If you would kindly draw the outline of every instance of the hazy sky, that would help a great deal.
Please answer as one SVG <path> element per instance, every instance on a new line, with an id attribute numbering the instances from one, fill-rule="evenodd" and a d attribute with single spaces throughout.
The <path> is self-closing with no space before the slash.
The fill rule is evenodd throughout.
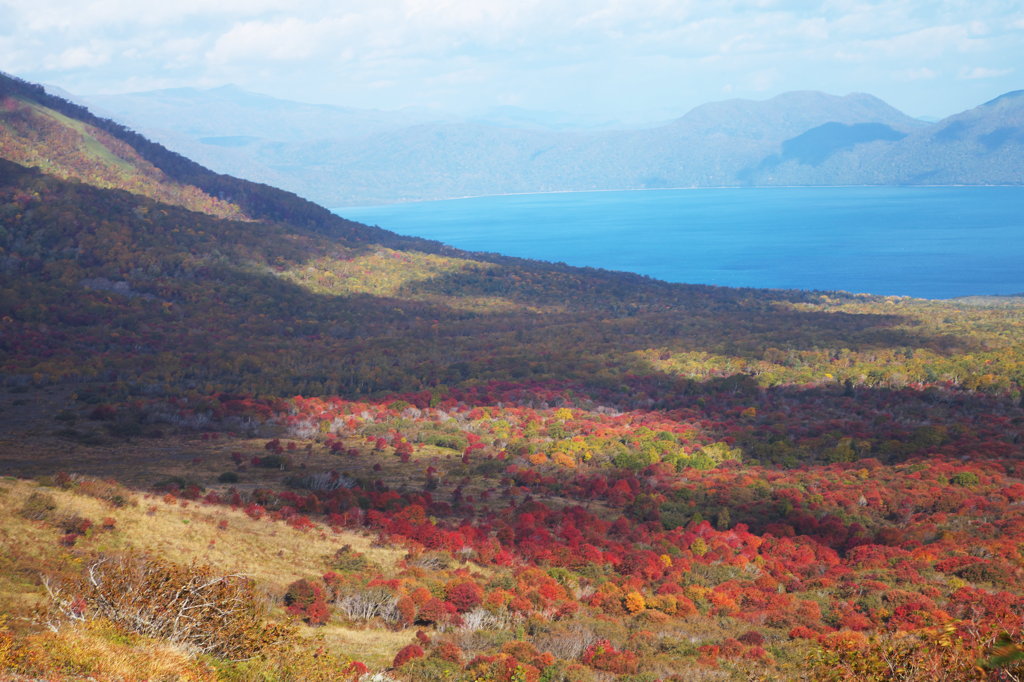
<path id="1" fill-rule="evenodd" d="M 832 93 L 871 92 L 911 115 L 944 116 L 976 105 L 1006 91 L 1024 88 L 1024 2 L 1017 0 L 430 0 L 0 0 L 0 70 L 82 94 L 114 93 L 184 86 L 209 87 L 230 83 L 283 98 L 365 108 L 435 107 L 462 113 L 504 104 L 549 111 L 601 113 L 611 117 L 651 118 L 678 116 L 700 103 L 736 97 L 763 99 L 787 90 L 814 89 Z"/>

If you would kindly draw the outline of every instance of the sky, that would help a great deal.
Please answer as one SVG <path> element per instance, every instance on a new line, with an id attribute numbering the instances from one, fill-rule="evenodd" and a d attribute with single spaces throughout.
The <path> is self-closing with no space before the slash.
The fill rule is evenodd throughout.
<path id="1" fill-rule="evenodd" d="M 428 107 L 465 115 L 505 105 L 581 116 L 640 121 L 679 116 L 701 103 L 740 97 L 759 101 L 790 90 L 819 90 L 838 95 L 867 91 L 912 116 L 939 118 L 972 107 L 1010 90 L 1024 89 L 1024 2 L 1013 0 L 466 0 L 0 0 L 0 70 L 31 81 L 58 86 L 77 95 L 124 93 L 176 87 L 214 87 L 229 84 L 285 99 L 360 108 Z"/>

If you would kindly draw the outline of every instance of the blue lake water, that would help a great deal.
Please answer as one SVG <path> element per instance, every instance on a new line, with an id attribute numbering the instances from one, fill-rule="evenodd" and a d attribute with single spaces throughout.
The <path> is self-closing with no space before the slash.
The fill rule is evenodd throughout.
<path id="1" fill-rule="evenodd" d="M 458 248 L 639 273 L 668 281 L 745 287 L 832 290 L 936 298 L 976 295 L 1024 293 L 1024 187 L 846 187 L 842 188 L 761 188 L 593 192 L 515 195 L 337 209 L 345 217 L 405 234 L 438 240 Z"/>

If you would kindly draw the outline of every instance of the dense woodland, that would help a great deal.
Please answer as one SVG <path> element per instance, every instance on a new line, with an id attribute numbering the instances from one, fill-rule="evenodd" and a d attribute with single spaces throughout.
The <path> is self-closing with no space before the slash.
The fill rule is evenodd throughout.
<path id="1" fill-rule="evenodd" d="M 0 77 L 0 466 L 12 475 L 0 482 L 0 666 L 14 679 L 310 679 L 566 681 L 744 679 L 899 680 L 1020 680 L 1024 673 L 1024 304 L 1015 298 L 932 301 L 842 293 L 747 290 L 668 284 L 639 276 L 464 252 L 345 221 L 284 192 L 216 175 L 20 81 Z"/>

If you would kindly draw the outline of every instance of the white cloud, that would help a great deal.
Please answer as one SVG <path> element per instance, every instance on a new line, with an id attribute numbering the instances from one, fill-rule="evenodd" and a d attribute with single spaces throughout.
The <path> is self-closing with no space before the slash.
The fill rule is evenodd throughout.
<path id="1" fill-rule="evenodd" d="M 110 61 L 110 49 L 104 46 L 94 44 L 89 46 L 80 46 L 67 49 L 48 59 L 46 64 L 49 69 L 70 70 L 84 68 L 93 68 L 102 66 Z"/>
<path id="2" fill-rule="evenodd" d="M 212 64 L 235 63 L 248 60 L 261 61 L 294 62 L 309 58 L 321 48 L 325 40 L 330 37 L 330 28 L 326 22 L 312 23 L 295 18 L 288 18 L 281 21 L 250 21 L 238 24 L 219 37 L 206 56 Z"/>
<path id="3" fill-rule="evenodd" d="M 140 2 L 136 0 L 4 0 L 6 4 L 19 14 L 25 27 L 34 30 L 61 29 L 79 33 L 98 27 L 112 28 L 130 26 L 164 26 L 181 22 L 192 17 L 221 17 L 252 16 L 271 11 L 287 12 L 295 9 L 295 3 L 287 0 L 218 0 L 214 3 L 207 0 L 178 0 L 159 2 Z"/>
<path id="4" fill-rule="evenodd" d="M 509 1 L 493 0 L 482 2 L 471 0 L 404 0 L 394 12 L 401 21 L 423 28 L 427 27 L 449 31 L 488 29 L 499 34 L 518 26 L 525 21 L 529 21 L 542 5 L 538 0 Z"/>
<path id="5" fill-rule="evenodd" d="M 344 0 L 162 0 L 1 0 L 5 22 L 18 28 L 0 39 L 0 68 L 82 92 L 123 91 L 157 82 L 168 85 L 217 85 L 232 81 L 250 89 L 301 99 L 303 94 L 339 104 L 388 108 L 428 103 L 457 107 L 468 101 L 501 101 L 511 93 L 522 106 L 548 109 L 627 106 L 669 97 L 674 107 L 715 98 L 727 83 L 739 98 L 813 86 L 841 92 L 892 87 L 898 94 L 915 82 L 936 89 L 967 91 L 965 80 L 980 81 L 1010 72 L 1024 51 L 1024 15 L 1007 0 L 789 0 Z"/>
<path id="6" fill-rule="evenodd" d="M 964 67 L 958 73 L 958 78 L 969 80 L 994 78 L 1007 75 L 1013 73 L 1013 69 L 994 69 L 982 67 Z"/>
<path id="7" fill-rule="evenodd" d="M 885 38 L 865 41 L 865 45 L 874 53 L 889 57 L 925 59 L 938 57 L 950 51 L 963 52 L 969 51 L 973 48 L 967 27 L 960 25 L 928 27 Z"/>

